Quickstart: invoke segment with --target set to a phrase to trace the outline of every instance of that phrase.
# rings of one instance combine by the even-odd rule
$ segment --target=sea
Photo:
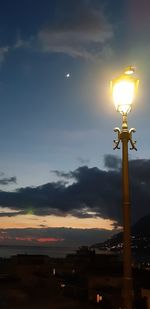
[[[60,247],[50,246],[25,246],[17,245],[19,246],[11,245],[0,245],[0,258],[10,258],[11,256],[23,254],[30,255],[45,255],[54,258],[64,258],[68,255],[66,254],[71,254],[76,253],[76,251],[80,248],[78,247],[65,246]],[[145,253],[140,254],[134,253],[132,253],[132,255],[134,262],[141,263],[150,263],[150,255]],[[105,255],[113,254],[117,254],[114,252],[104,251],[99,250],[95,250],[96,254],[107,254]]]
[[[0,248],[0,257],[3,258],[9,258],[12,256],[20,254],[37,255],[46,255],[50,257],[66,257],[67,254],[70,254],[75,253],[78,248],[72,247],[66,247],[42,246],[21,246],[5,245],[1,245]]]

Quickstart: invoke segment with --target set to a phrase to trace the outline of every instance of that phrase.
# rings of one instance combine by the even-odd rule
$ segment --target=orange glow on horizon
[[[30,214],[26,214],[28,215],[17,215],[14,217],[1,217],[1,229],[20,228],[20,229],[25,228],[62,228],[60,227],[68,228],[89,229],[100,229],[113,230],[113,225],[114,221],[97,217],[85,218],[79,218],[69,215],[65,217],[51,215],[49,216],[38,216]]]
[[[42,237],[44,238],[38,238],[35,240],[39,242],[40,243],[57,242],[64,241],[64,239],[62,238],[56,238],[44,237],[46,238]]]
[[[30,242],[34,239],[31,237],[15,237],[13,238],[12,236],[12,239],[19,241],[28,241]],[[7,235],[6,238],[7,240]]]
[[[57,242],[61,242],[65,240],[63,238],[47,237],[37,237],[37,239],[35,235],[35,237],[30,237],[26,236],[24,237],[16,236],[18,237],[14,236],[4,235],[5,236],[0,236],[0,241],[14,241],[29,242],[36,243],[34,242],[43,243],[48,243],[53,242],[51,243]]]

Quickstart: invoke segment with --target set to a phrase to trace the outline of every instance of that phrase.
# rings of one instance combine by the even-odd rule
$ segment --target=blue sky
[[[132,160],[138,159],[140,160],[149,159],[149,69],[149,59],[150,47],[148,39],[150,26],[149,17],[150,4],[147,0],[139,4],[134,0],[130,1],[66,0],[49,1],[7,0],[1,1],[0,20],[0,105],[1,109],[0,118],[0,168],[1,174],[0,189],[7,192],[17,189],[42,185],[60,181],[57,171],[68,173],[74,171],[83,166],[88,166],[88,169],[98,167],[100,171],[107,170],[104,160],[106,154],[121,156],[120,151],[114,153],[112,149],[114,136],[113,128],[121,124],[121,117],[116,112],[110,97],[109,88],[109,81],[122,72],[123,68],[127,65],[134,64],[137,68],[137,75],[140,80],[140,85],[138,97],[129,118],[129,126],[136,127],[137,131],[136,135],[138,151],[129,155]],[[18,210],[18,205],[5,202],[2,198],[1,205],[3,209],[8,206]],[[116,220],[117,217],[110,216],[110,220]],[[66,73],[70,73],[70,77],[66,78]],[[70,179],[68,185],[75,181]],[[40,213],[38,219],[43,220]],[[12,224],[5,218],[9,226]],[[6,177],[8,181],[3,181]]]
[[[1,169],[6,173],[16,175],[18,186],[35,185],[53,179],[53,175],[50,173],[51,169],[60,169],[67,170],[78,167],[79,162],[78,158],[89,160],[92,165],[96,164],[103,166],[103,155],[112,151],[111,145],[113,125],[120,121],[109,102],[109,79],[126,65],[126,61],[129,51],[125,54],[124,49],[129,37],[126,26],[130,19],[128,4],[124,5],[122,1],[111,2],[87,1],[44,1],[43,5],[38,1],[16,1],[12,2],[7,1],[2,3],[0,23],[1,33],[1,47],[0,51],[1,59],[0,85],[1,99],[1,128],[0,132],[1,154]],[[71,73],[69,80],[65,77],[67,72]],[[105,143],[100,143],[105,132]],[[97,18],[94,23],[94,16]],[[134,119],[138,120],[135,114]]]

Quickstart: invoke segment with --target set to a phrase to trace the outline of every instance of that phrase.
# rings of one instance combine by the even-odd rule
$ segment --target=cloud
[[[120,224],[122,221],[122,209],[121,205],[122,197],[122,190],[121,186],[122,182],[121,177],[121,169],[119,169],[120,160],[117,157],[105,156],[105,164],[108,168],[107,170],[103,170],[96,167],[81,166],[75,170],[67,173],[59,172],[58,176],[67,178],[72,177],[73,182],[71,184],[59,181],[45,184],[35,187],[20,188],[13,192],[8,192],[0,191],[0,203],[1,207],[8,207],[12,209],[22,211],[22,213],[27,214],[32,213],[39,216],[53,215],[58,216],[63,216],[72,215],[78,218],[91,218],[98,217],[106,219],[110,219],[116,221]],[[150,160],[130,160],[130,174],[132,214],[133,221],[137,220],[141,217],[149,213],[149,208],[150,192],[149,188],[150,182]]]
[[[50,171],[55,174],[58,178],[63,178],[68,179],[73,178],[72,172],[68,172],[70,173],[61,171],[55,170]]]
[[[0,212],[0,217],[15,217],[16,215],[20,215],[24,214],[24,211],[18,211],[20,210],[16,211],[4,212]]]
[[[80,165],[85,165],[89,164],[90,160],[91,159],[87,159],[80,157],[78,157],[77,160],[78,161]]]
[[[1,207],[0,205],[0,217],[13,217],[19,214],[20,216],[20,214],[24,214],[24,210],[20,211],[21,210],[12,210],[11,208],[5,207]]]
[[[20,31],[17,35],[17,37],[16,41],[12,47],[12,49],[15,49],[13,50],[23,48],[27,48],[31,47],[32,40],[34,40],[33,36],[32,38],[31,36],[29,40],[24,40],[21,36]]]
[[[22,49],[29,49],[33,47],[35,40],[35,36],[31,35],[27,38],[25,39],[21,31],[19,31],[21,30],[17,31],[16,35],[16,39],[14,43],[14,45],[13,43],[11,47],[13,50]]]
[[[130,170],[131,174],[134,174],[135,178],[136,181],[139,182],[147,184],[150,183],[150,173],[149,175],[150,169],[150,160],[148,159],[138,159],[134,160],[131,160],[130,163]]]
[[[27,40],[24,40],[21,36],[20,31],[17,35],[16,42],[15,40],[14,44],[10,45],[9,44],[5,46],[0,46],[0,65],[2,65],[5,60],[6,56],[13,51],[18,49],[22,49],[24,48],[28,49],[32,47],[33,49],[33,45],[32,42],[34,42],[35,38],[31,37]]]
[[[121,159],[117,157],[114,155],[107,154],[109,155],[105,155],[104,158],[104,166],[110,170],[119,170],[121,166]]]
[[[17,31],[15,43],[0,47],[0,63],[3,63],[7,54],[18,49],[29,49],[34,52],[51,53],[62,53],[75,58],[81,58],[91,60],[100,59],[109,59],[113,54],[113,50],[111,44],[114,34],[112,26],[108,20],[104,11],[102,4],[94,2],[91,0],[80,0],[76,1],[64,0],[63,1],[55,0],[53,17],[51,16],[49,21],[47,24],[41,25],[40,30],[37,30],[37,33],[25,40],[22,36],[20,31]]]
[[[10,47],[8,46],[1,46],[0,49],[0,65],[4,62],[5,58],[7,55],[10,49]]]
[[[6,185],[14,183],[15,185],[17,183],[17,179],[14,175],[13,177],[8,177],[10,178],[5,177],[0,179],[0,185]]]
[[[60,216],[64,216],[70,214],[80,218],[98,216],[104,218],[116,219],[119,220],[120,198],[120,190],[118,190],[120,181],[115,173],[107,173],[97,168],[88,168],[86,165],[71,172],[71,176],[74,178],[74,182],[70,185],[67,186],[61,182],[49,183],[34,188],[30,187],[22,188],[12,192],[8,192],[0,191],[0,205],[4,207],[9,207],[12,209],[18,209],[28,213],[32,208],[32,212],[37,215],[42,216],[53,214]],[[91,209],[93,213],[90,213]]]
[[[100,56],[109,56],[112,51],[109,43],[113,36],[113,32],[111,24],[108,21],[104,13],[104,10],[99,6],[96,7],[92,1],[88,1],[82,0],[74,1],[66,0],[62,3],[60,0],[55,6],[55,18],[51,21],[39,31],[37,38],[37,43],[42,51],[48,53],[63,53],[68,55],[72,57],[78,57],[86,59],[95,59],[95,57],[100,58]]]

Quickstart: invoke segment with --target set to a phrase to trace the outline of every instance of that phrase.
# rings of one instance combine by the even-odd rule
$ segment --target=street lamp
[[[128,156],[128,141],[131,145],[131,150],[137,150],[135,146],[136,142],[132,140],[132,133],[136,131],[134,128],[128,129],[127,115],[131,110],[135,97],[138,88],[139,80],[133,76],[135,70],[132,66],[128,66],[125,70],[123,74],[117,78],[113,79],[111,82],[111,89],[114,102],[117,111],[121,113],[122,117],[122,126],[121,131],[118,127],[113,130],[117,133],[117,140],[114,140],[114,149],[119,149],[119,144],[121,140],[122,144],[122,185],[123,201],[122,199],[123,207],[123,305],[122,309],[132,309],[133,295],[132,269],[131,258],[131,244],[130,221],[130,207],[129,184]]]

